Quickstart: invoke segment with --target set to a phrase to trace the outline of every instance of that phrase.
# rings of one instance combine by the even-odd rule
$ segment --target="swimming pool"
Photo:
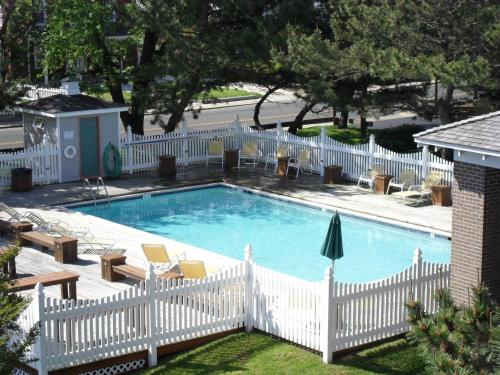
[[[112,201],[110,205],[86,206],[75,207],[74,210],[183,242],[237,259],[243,259],[244,248],[248,243],[253,246],[255,262],[271,269],[311,281],[320,280],[331,261],[319,254],[332,214],[321,210],[223,186],[214,186],[122,200]],[[344,255],[335,265],[335,280],[350,282],[362,282],[380,279],[401,271],[411,265],[414,250],[417,246],[422,250],[424,260],[441,263],[450,263],[451,244],[447,239],[370,220],[341,214]]]

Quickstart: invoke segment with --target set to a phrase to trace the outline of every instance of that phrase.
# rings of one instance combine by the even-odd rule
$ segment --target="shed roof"
[[[59,94],[35,100],[19,105],[19,111],[24,112],[40,114],[52,117],[60,117],[61,114],[67,115],[75,113],[94,113],[99,112],[103,113],[108,112],[118,112],[127,111],[129,108],[122,104],[114,103],[90,96],[81,94],[75,95],[67,95]]]
[[[428,130],[414,135],[416,143],[423,145],[428,145],[466,151],[481,154],[487,154],[500,156],[500,111],[484,115],[470,118],[462,121],[456,122]]]

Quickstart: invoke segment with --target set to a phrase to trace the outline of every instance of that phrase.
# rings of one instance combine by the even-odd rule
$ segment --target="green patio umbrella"
[[[321,255],[328,257],[332,260],[332,268],[336,259],[343,257],[343,249],[341,229],[341,223],[340,218],[337,212],[336,212],[331,221],[327,233],[325,240],[320,251]]]

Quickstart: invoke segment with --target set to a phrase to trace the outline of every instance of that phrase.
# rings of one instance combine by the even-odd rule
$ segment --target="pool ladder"
[[[102,178],[103,177],[98,177],[96,181],[96,185],[92,186],[88,178],[84,178],[83,189],[83,194],[86,195],[90,193],[92,197],[94,202],[94,206],[98,205],[97,204],[97,200],[101,195],[101,188],[107,200],[108,204],[110,204],[110,199],[108,191],[106,186]]]

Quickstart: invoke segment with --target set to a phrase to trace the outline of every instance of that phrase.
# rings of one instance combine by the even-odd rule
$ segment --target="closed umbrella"
[[[340,218],[337,212],[336,212],[331,221],[327,233],[325,240],[320,251],[321,255],[328,257],[332,260],[332,268],[336,259],[343,257],[343,249],[341,229],[341,223]]]

